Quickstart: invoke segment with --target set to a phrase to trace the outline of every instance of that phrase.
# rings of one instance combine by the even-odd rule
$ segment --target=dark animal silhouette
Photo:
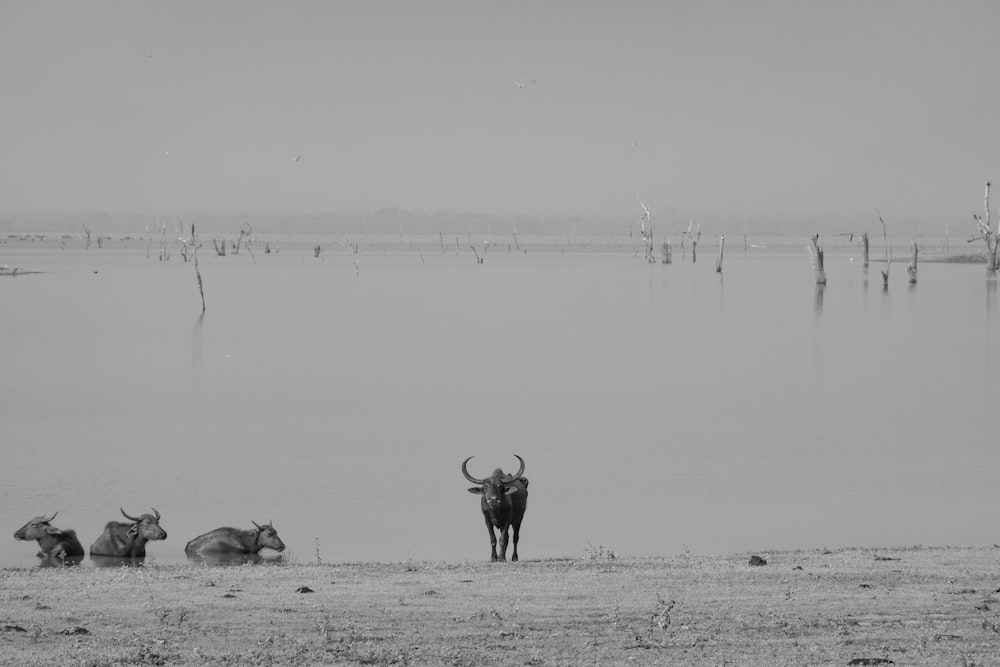
[[[228,527],[221,527],[197,537],[188,542],[185,548],[185,553],[189,556],[196,556],[206,554],[256,554],[264,548],[269,548],[278,551],[282,551],[286,548],[273,526],[273,521],[263,526],[253,522],[256,530],[244,530]]]
[[[144,514],[138,517],[130,516],[120,507],[121,514],[132,523],[126,523],[113,521],[107,523],[103,533],[90,547],[90,555],[95,556],[108,556],[122,558],[141,558],[146,556],[146,542],[150,540],[163,540],[167,538],[167,532],[160,527],[159,522],[161,515],[156,509],[152,508],[154,515]]]
[[[481,479],[473,478],[466,469],[471,456],[462,463],[461,470],[466,479],[478,486],[467,489],[471,493],[481,495],[481,508],[491,543],[491,561],[505,561],[508,544],[508,529],[513,528],[513,548],[511,561],[517,561],[520,526],[526,509],[528,479],[521,476],[525,469],[525,462],[520,456],[514,455],[521,462],[518,471],[512,475],[507,475],[498,467],[489,478]],[[497,546],[497,538],[494,533],[494,527],[500,534],[500,549],[498,555]]]
[[[85,552],[76,535],[75,531],[71,529],[62,529],[52,526],[50,522],[56,517],[58,511],[50,517],[41,516],[35,517],[14,533],[14,538],[19,541],[26,540],[36,540],[39,545],[38,557],[49,563],[56,563],[84,556]]]

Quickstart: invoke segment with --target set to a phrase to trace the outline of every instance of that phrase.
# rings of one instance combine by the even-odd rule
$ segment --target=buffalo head
[[[161,515],[155,508],[151,508],[155,515],[143,514],[138,517],[134,517],[127,514],[122,507],[120,510],[123,516],[133,522],[127,533],[128,537],[139,537],[142,541],[153,540],[163,540],[167,538],[167,532],[160,527],[159,522]]]
[[[273,521],[269,521],[269,523],[262,526],[252,521],[258,532],[257,543],[259,547],[272,549],[280,552],[286,548],[273,526]]]
[[[49,517],[39,516],[32,519],[18,530],[14,534],[14,539],[20,541],[41,540],[47,535],[58,535],[64,532],[59,529],[50,525],[50,523],[58,513],[58,511]]]
[[[481,494],[485,505],[491,507],[501,507],[506,501],[504,496],[512,494],[518,491],[520,487],[513,483],[520,479],[525,469],[525,462],[520,456],[515,455],[521,464],[516,474],[510,475],[504,474],[501,469],[497,468],[490,477],[483,479],[478,479],[471,476],[467,469],[468,461],[474,457],[469,457],[462,463],[462,472],[467,480],[477,485],[468,489],[469,493]]]

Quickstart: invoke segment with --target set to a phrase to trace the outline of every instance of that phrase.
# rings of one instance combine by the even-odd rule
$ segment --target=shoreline
[[[928,547],[856,547],[711,555],[688,554],[616,558],[605,551],[584,556],[499,563],[481,561],[208,566],[195,564],[130,567],[0,568],[0,661],[9,664],[378,664],[478,665],[737,664],[920,664],[1000,664],[1000,546]],[[749,565],[754,553],[768,560],[766,566]]]

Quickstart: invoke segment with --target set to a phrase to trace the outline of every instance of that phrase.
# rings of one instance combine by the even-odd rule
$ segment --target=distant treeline
[[[449,236],[461,234],[488,235],[498,238],[513,235],[626,236],[638,233],[639,215],[604,216],[592,215],[537,216],[521,215],[497,215],[472,212],[453,212],[415,213],[396,208],[385,208],[370,213],[344,212],[280,214],[256,212],[229,214],[211,213],[193,210],[169,213],[112,213],[92,211],[70,213],[33,211],[0,213],[0,232],[19,233],[83,233],[85,228],[94,234],[120,234],[139,235],[156,232],[163,224],[170,233],[193,223],[202,234],[230,234],[249,227],[255,234],[318,234],[354,236],[368,234],[431,235],[440,233]],[[819,216],[801,215],[744,216],[711,214],[692,215],[673,209],[652,211],[653,238],[680,237],[690,224],[698,225],[706,236],[810,236],[818,231],[821,235],[874,233],[879,227],[877,216]],[[927,217],[887,220],[892,237],[911,238],[925,235],[939,237],[949,233],[957,238],[975,234],[972,223],[964,224],[966,216],[955,215],[949,228],[947,220]]]

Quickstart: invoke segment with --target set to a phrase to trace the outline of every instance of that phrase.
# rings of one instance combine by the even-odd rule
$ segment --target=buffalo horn
[[[125,513],[124,509],[120,507],[120,510],[123,516],[131,521],[139,523],[142,519],[131,516],[126,513]]]
[[[520,462],[520,467],[517,473],[513,474],[511,477],[511,481],[514,481],[520,478],[523,473],[525,469],[525,462],[520,456],[516,455],[515,456]]]
[[[467,468],[467,464],[470,459],[471,461],[472,455],[463,462],[461,467],[463,474],[467,480],[475,484],[480,485],[484,484],[484,480],[474,478],[468,473]]]
[[[155,515],[157,522],[160,520],[161,516],[161,515],[156,509],[151,507]]]
[[[58,511],[51,516],[52,517],[45,518],[43,517],[44,522],[47,523],[51,522],[55,517],[58,513]]]
[[[251,520],[251,521],[256,528],[257,530],[262,532],[264,529],[263,527],[258,524],[254,521]]]

